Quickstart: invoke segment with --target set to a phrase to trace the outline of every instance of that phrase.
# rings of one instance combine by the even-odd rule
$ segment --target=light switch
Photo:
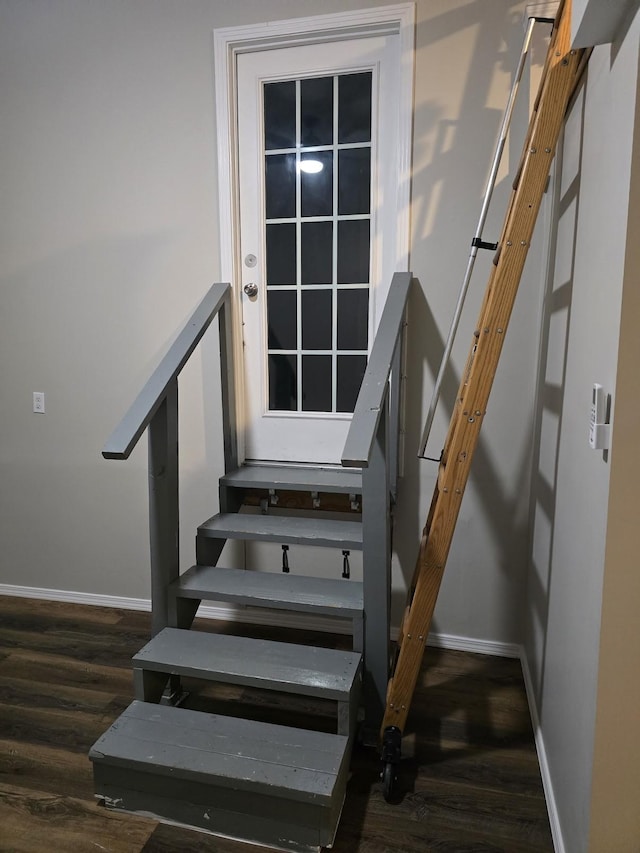
[[[591,411],[590,409],[589,443],[591,448],[604,450],[608,449],[609,445],[610,426],[607,420],[607,397],[602,386],[597,383],[593,385]]]

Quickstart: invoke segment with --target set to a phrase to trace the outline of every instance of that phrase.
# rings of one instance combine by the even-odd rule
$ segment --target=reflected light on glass
[[[321,172],[323,169],[323,164],[321,161],[313,159],[304,159],[306,160],[301,160],[299,165],[300,171],[310,174],[315,174]]]

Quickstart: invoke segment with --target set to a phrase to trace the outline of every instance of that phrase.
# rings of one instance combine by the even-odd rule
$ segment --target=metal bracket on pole
[[[519,62],[500,129],[493,161],[490,171],[478,224],[472,243],[467,266],[434,388],[420,444],[418,456],[425,459],[430,458],[425,455],[427,443],[433,422],[444,376],[449,360],[476,259],[478,248],[495,250],[499,244],[485,243],[482,239],[482,233],[485,223],[512,117],[515,102],[530,45],[532,34],[537,18],[529,17]]]
[[[525,23],[534,18],[538,22],[549,23],[553,24],[557,16],[560,4],[560,0],[533,0],[533,2],[527,2],[525,8]]]
[[[484,241],[479,237],[474,237],[472,241],[472,247],[480,248],[485,250],[496,251],[498,247],[498,243],[488,242]]]

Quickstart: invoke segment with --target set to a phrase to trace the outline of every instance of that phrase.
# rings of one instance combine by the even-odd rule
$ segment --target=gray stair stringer
[[[134,701],[88,753],[93,763],[96,795],[110,808],[147,815],[216,834],[297,853],[307,853],[333,844],[345,794],[351,741],[344,737]]]
[[[353,649],[362,653],[363,603],[363,582],[342,579],[310,577],[298,575],[195,565],[182,574],[169,588],[169,607],[173,626],[188,628],[201,601],[227,602],[250,607],[313,613],[317,615],[348,619],[352,622]],[[179,619],[180,610],[190,604],[195,605],[190,608],[187,621]]]
[[[281,692],[336,700],[338,734],[350,736],[354,733],[356,712],[359,700],[361,672],[361,656],[357,653],[319,647],[260,640],[246,637],[167,628],[155,636],[133,659],[135,698],[148,702],[160,702],[169,675],[184,676],[261,688]]]

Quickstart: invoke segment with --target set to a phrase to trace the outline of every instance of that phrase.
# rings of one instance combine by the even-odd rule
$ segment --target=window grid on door
[[[368,345],[371,236],[371,97],[372,75],[371,71],[276,82],[264,84],[265,221],[269,394],[269,410],[336,413],[352,412],[366,364]],[[309,161],[316,161],[316,173],[303,170]]]

